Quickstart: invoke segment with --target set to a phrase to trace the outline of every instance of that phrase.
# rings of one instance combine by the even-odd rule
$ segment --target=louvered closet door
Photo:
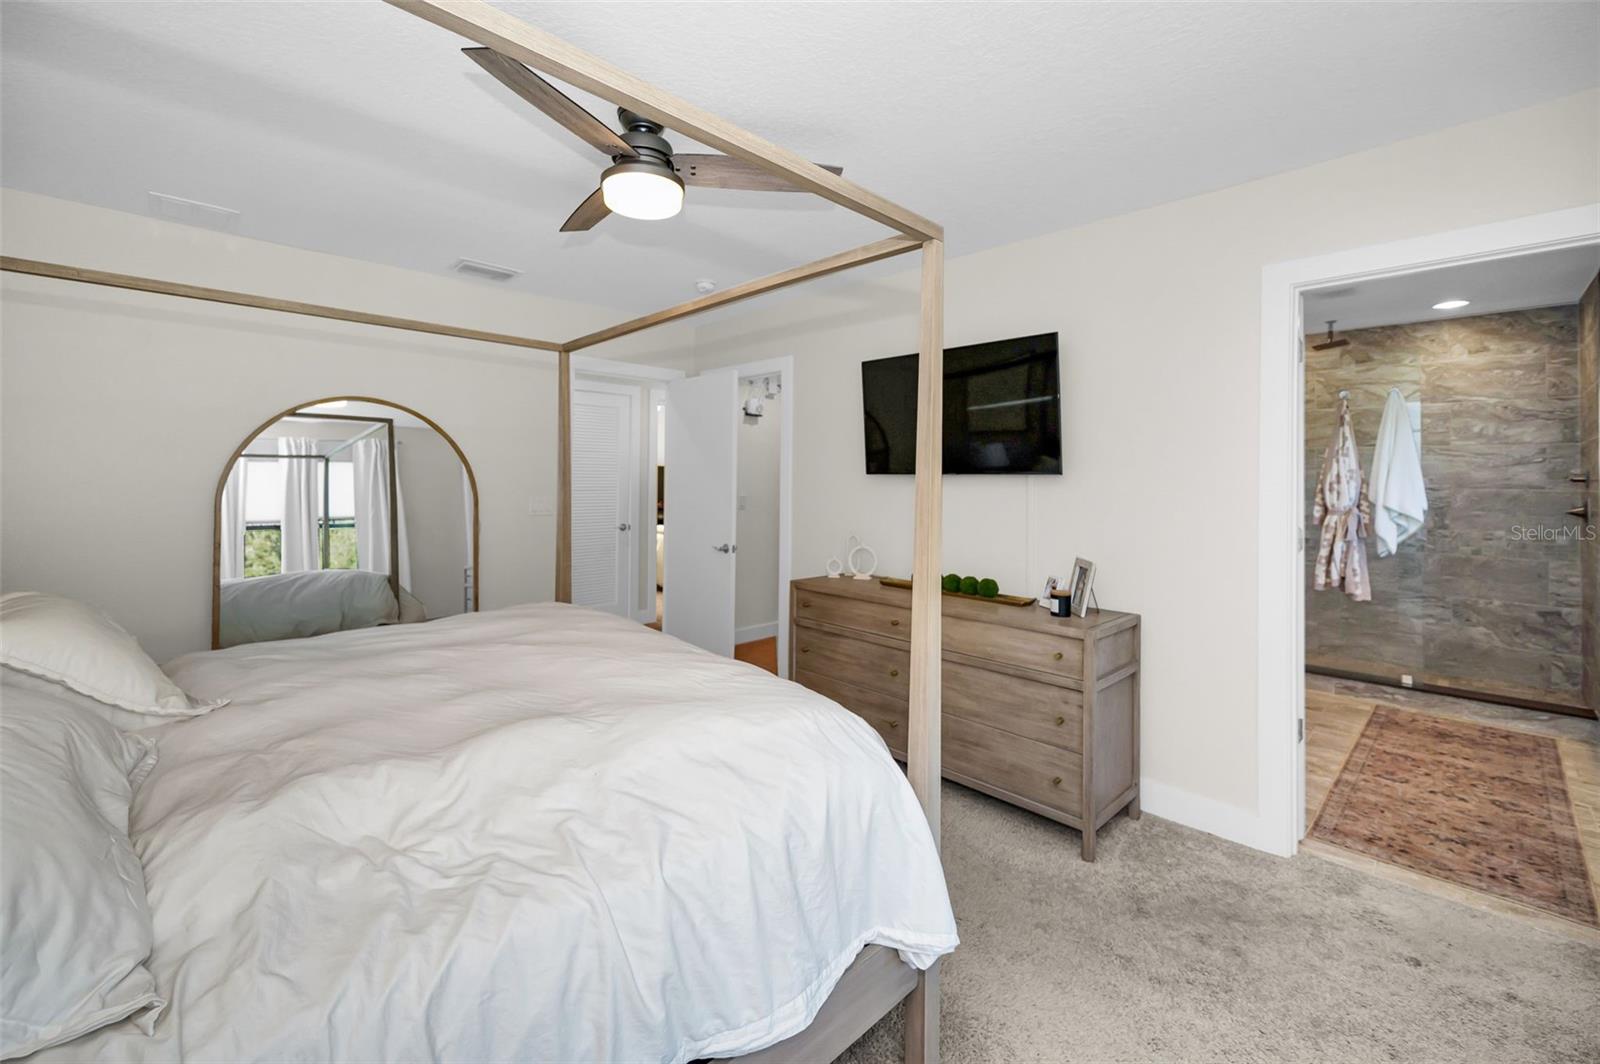
[[[632,446],[631,400],[627,395],[574,390],[572,406],[572,588],[574,604],[631,616],[632,563]]]

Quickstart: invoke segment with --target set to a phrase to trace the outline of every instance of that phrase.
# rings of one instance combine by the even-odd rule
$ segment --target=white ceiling
[[[501,3],[514,13],[788,147],[845,167],[847,176],[944,224],[956,254],[1207,191],[1585,89],[1600,83],[1600,6],[1584,3],[997,4],[993,3],[588,3]],[[679,218],[654,224],[611,217],[590,234],[558,234],[559,223],[594,186],[604,159],[523,103],[456,52],[463,40],[382,3],[0,3],[0,173],[6,186],[141,213],[152,190],[236,209],[241,235],[425,271],[446,271],[461,257],[520,268],[513,287],[643,312],[694,297],[697,278],[728,285],[883,236],[881,228],[810,196],[693,189]],[[607,104],[573,93],[603,119],[615,117]]]
[[[1335,319],[1337,331],[1383,325],[1403,324],[1576,303],[1600,269],[1600,245],[1588,245],[1423,271],[1309,292],[1304,297],[1304,319],[1307,332],[1325,332],[1327,319]],[[1465,298],[1469,306],[1443,312],[1432,309],[1436,303]]]

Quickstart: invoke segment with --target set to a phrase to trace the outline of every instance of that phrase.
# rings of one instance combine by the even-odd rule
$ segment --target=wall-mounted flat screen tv
[[[944,357],[943,430],[943,473],[948,474],[1058,474],[1062,473],[1058,336],[1057,332],[946,349]],[[863,362],[862,369],[866,472],[870,474],[914,474],[918,356],[913,354]]]

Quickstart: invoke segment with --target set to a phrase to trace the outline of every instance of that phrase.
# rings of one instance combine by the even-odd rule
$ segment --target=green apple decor
[[[994,598],[999,597],[999,584],[991,578],[981,578],[969,576],[964,577],[956,573],[947,573],[941,579],[942,588],[946,593],[960,594],[973,597]],[[909,586],[909,582],[905,582],[902,586]]]

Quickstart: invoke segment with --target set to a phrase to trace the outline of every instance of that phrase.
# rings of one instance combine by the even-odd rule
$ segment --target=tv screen
[[[947,474],[1058,474],[1062,472],[1058,352],[1058,334],[1050,333],[946,349],[944,356],[943,435],[943,472]],[[862,369],[866,470],[870,474],[914,474],[918,354],[863,362]]]

